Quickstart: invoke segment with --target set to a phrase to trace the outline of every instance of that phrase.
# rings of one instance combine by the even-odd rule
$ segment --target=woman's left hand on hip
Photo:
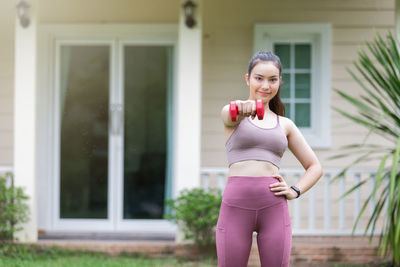
[[[270,184],[270,189],[276,196],[283,195],[289,200],[293,199],[297,197],[297,193],[287,185],[286,181],[284,180],[282,176],[278,175],[273,175],[274,178],[275,176],[278,180],[279,178],[279,182],[274,183]]]

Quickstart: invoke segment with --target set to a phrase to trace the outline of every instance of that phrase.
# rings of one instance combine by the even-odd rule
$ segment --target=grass
[[[138,267],[151,267],[188,266],[209,267],[218,265],[210,261],[206,262],[186,261],[185,262],[170,258],[162,259],[125,258],[121,257],[116,258],[106,257],[101,257],[86,255],[80,255],[82,256],[63,257],[52,259],[31,259],[33,260],[25,259],[12,259],[10,258],[0,259],[0,266],[15,267],[51,267],[55,266],[60,267],[94,267],[92,266],[101,267]]]
[[[91,267],[122,267],[126,266],[133,267],[171,267],[175,266],[192,267],[206,267],[217,266],[217,259],[213,258],[205,258],[197,260],[191,260],[183,258],[174,258],[170,257],[160,258],[151,258],[146,255],[135,253],[124,253],[117,256],[114,256],[99,252],[95,252],[80,250],[73,250],[54,247],[48,248],[35,245],[31,245],[8,243],[0,244],[0,266],[15,267]]]

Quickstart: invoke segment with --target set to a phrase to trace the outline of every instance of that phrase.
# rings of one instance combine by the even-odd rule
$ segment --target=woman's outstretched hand
[[[272,175],[275,177],[279,179],[280,180],[279,182],[270,184],[270,189],[275,195],[280,196],[278,195],[283,195],[289,200],[295,199],[297,197],[297,193],[291,188],[289,187],[283,178],[279,175]]]
[[[245,116],[243,117],[247,117],[251,116],[252,119],[254,119],[257,113],[256,105],[256,101],[254,100],[237,100],[235,101],[238,108],[238,115]]]

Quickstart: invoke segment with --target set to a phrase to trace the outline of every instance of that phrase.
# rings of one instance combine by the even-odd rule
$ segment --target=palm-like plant
[[[370,56],[361,48],[358,53],[358,60],[352,63],[362,77],[358,77],[351,69],[347,70],[366,94],[356,98],[338,89],[333,89],[345,100],[356,107],[358,114],[353,115],[337,107],[332,107],[337,111],[354,122],[368,128],[368,133],[361,143],[341,147],[348,152],[328,158],[331,159],[359,154],[353,162],[347,166],[333,178],[331,182],[345,175],[346,171],[355,164],[376,158],[380,158],[380,164],[375,176],[374,186],[371,194],[365,201],[358,215],[353,227],[352,233],[353,235],[360,218],[368,204],[373,202],[377,196],[377,191],[382,191],[379,195],[365,230],[364,237],[371,229],[370,240],[372,240],[376,223],[387,204],[386,220],[379,238],[379,251],[381,256],[387,256],[390,248],[392,252],[392,258],[393,264],[400,264],[400,173],[399,164],[400,142],[400,61],[399,44],[388,31],[386,41],[377,33],[373,41],[365,43],[372,56]],[[392,145],[388,146],[370,144],[366,142],[372,132],[384,137]],[[343,198],[367,182],[368,178],[363,180],[342,195],[339,199]],[[390,163],[391,167],[385,167]]]

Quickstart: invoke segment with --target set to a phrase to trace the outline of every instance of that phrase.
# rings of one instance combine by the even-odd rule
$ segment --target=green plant
[[[163,218],[175,221],[175,222],[180,221],[183,223],[183,231],[185,235],[185,239],[189,239],[193,238],[196,245],[203,246],[215,244],[215,235],[214,230],[218,220],[219,210],[222,199],[221,190],[212,187],[209,192],[205,192],[205,190],[198,188],[194,188],[192,189],[185,189],[180,192],[180,196],[176,199],[167,199],[166,204],[171,207],[171,214],[165,214]]]
[[[376,204],[367,224],[364,235],[371,229],[370,240],[372,240],[376,224],[386,203],[387,207],[387,218],[379,238],[379,251],[382,256],[387,256],[390,247],[392,251],[392,260],[394,264],[400,265],[400,171],[399,166],[400,136],[400,63],[399,45],[390,32],[388,32],[386,41],[378,33],[372,42],[365,42],[372,55],[372,59],[362,48],[358,53],[358,60],[352,62],[362,77],[357,76],[352,70],[346,69],[361,87],[366,94],[356,98],[340,90],[334,89],[338,94],[357,109],[357,115],[353,115],[335,106],[334,109],[354,122],[370,129],[361,143],[341,147],[349,151],[342,154],[329,157],[330,159],[349,156],[355,154],[362,153],[357,158],[332,179],[332,182],[338,178],[344,176],[349,167],[357,163],[374,159],[380,159],[380,164],[376,174],[374,186],[371,194],[364,202],[353,227],[353,234],[361,216],[365,210],[367,205],[375,200]],[[388,141],[389,146],[365,143],[373,131]],[[368,178],[361,181],[341,196],[343,198],[368,181]],[[391,159],[391,167],[386,167],[388,160]]]
[[[22,230],[22,226],[16,226],[20,223],[23,223],[29,221],[29,208],[25,201],[29,198],[24,193],[22,188],[14,186],[14,181],[12,173],[6,173],[4,177],[0,177],[0,240],[12,240],[15,232]]]

